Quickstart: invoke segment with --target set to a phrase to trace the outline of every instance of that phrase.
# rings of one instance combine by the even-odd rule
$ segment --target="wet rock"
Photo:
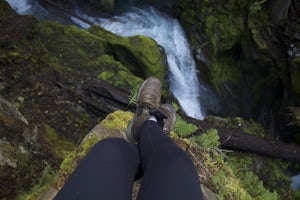
[[[0,142],[0,166],[7,166],[11,167],[15,169],[17,168],[17,164],[16,155],[17,150],[5,139],[1,139]]]
[[[20,128],[25,125],[28,125],[28,121],[25,118],[19,111],[15,106],[8,101],[0,97],[0,122],[5,126],[10,129],[16,130]]]

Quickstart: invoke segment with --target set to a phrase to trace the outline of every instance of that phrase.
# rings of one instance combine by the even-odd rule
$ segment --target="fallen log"
[[[129,90],[125,90],[120,88],[118,88],[100,79],[92,79],[88,84],[87,90],[97,95],[104,96],[107,98],[125,105],[127,105],[129,104],[128,95],[130,92]]]
[[[195,134],[200,134],[207,130],[211,128],[217,129],[220,138],[221,148],[236,150],[249,152],[253,153],[272,157],[294,162],[300,163],[300,147],[295,145],[289,144],[279,141],[275,141],[262,138],[252,135],[247,134],[242,131],[242,129],[236,128],[225,128],[211,123],[206,120],[201,121],[193,119],[189,119],[188,121],[194,124],[203,130],[197,130]]]
[[[72,89],[60,82],[56,81],[55,80],[55,84],[70,94],[70,96],[75,97],[78,99],[90,109],[87,110],[93,111],[91,112],[96,113],[102,117],[104,117],[108,114],[113,112],[117,110],[128,110],[129,106],[128,95],[130,91],[125,91],[106,82],[101,80],[92,79],[87,85],[86,89],[75,89],[77,90]]]
[[[217,125],[206,120],[202,121],[187,117],[183,117],[189,122],[201,128],[194,134],[201,134],[205,131],[211,128],[217,128],[222,148],[249,152],[257,154],[269,156],[295,162],[300,163],[300,147],[278,141],[274,141],[265,139],[244,133],[241,128],[226,128]],[[57,85],[71,93],[92,109],[100,112],[100,115],[104,117],[108,114],[117,110],[128,110],[129,103],[128,98],[129,91],[125,91],[106,82],[105,81],[93,79],[87,84],[87,88],[84,90],[72,90],[63,84],[56,82]]]

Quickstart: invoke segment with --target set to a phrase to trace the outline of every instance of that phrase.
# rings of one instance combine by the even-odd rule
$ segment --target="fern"
[[[201,145],[201,146],[206,148],[211,147],[218,147],[220,144],[219,138],[220,140],[220,138],[218,134],[218,130],[216,129],[209,129],[204,133],[200,135],[196,136],[195,136],[190,139],[191,141]]]
[[[183,137],[188,137],[194,133],[198,128],[198,127],[192,124],[188,123],[182,119],[178,114],[176,117],[176,121],[174,129],[174,131],[178,136]]]
[[[134,104],[134,106],[137,102],[137,98],[138,92],[140,85],[137,85],[130,90],[130,95],[128,97],[129,101],[129,105]]]

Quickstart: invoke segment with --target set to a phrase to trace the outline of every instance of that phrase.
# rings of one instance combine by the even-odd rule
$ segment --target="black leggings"
[[[95,199],[108,200],[130,200],[131,198],[133,183],[141,173],[143,176],[138,198],[142,200],[199,200],[203,199],[197,174],[193,163],[189,157],[168,135],[164,134],[156,122],[150,121],[146,121],[139,132],[139,140],[138,145],[131,143],[119,138],[108,138],[97,143],[80,163],[64,186],[55,198],[57,200],[61,199],[65,200],[78,199],[91,200]]]

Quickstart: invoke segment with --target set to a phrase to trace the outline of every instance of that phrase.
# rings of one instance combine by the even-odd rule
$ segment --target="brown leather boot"
[[[172,105],[167,103],[162,105],[161,105],[159,109],[159,110],[167,117],[163,119],[163,132],[168,134],[173,130],[176,120],[176,112]]]
[[[131,141],[136,142],[138,138],[138,132],[144,122],[150,118],[150,110],[154,110],[159,108],[160,104],[162,85],[158,78],[152,77],[148,77],[143,83],[139,89],[137,97],[136,113],[132,120],[130,122],[127,128],[126,132],[127,138]]]

